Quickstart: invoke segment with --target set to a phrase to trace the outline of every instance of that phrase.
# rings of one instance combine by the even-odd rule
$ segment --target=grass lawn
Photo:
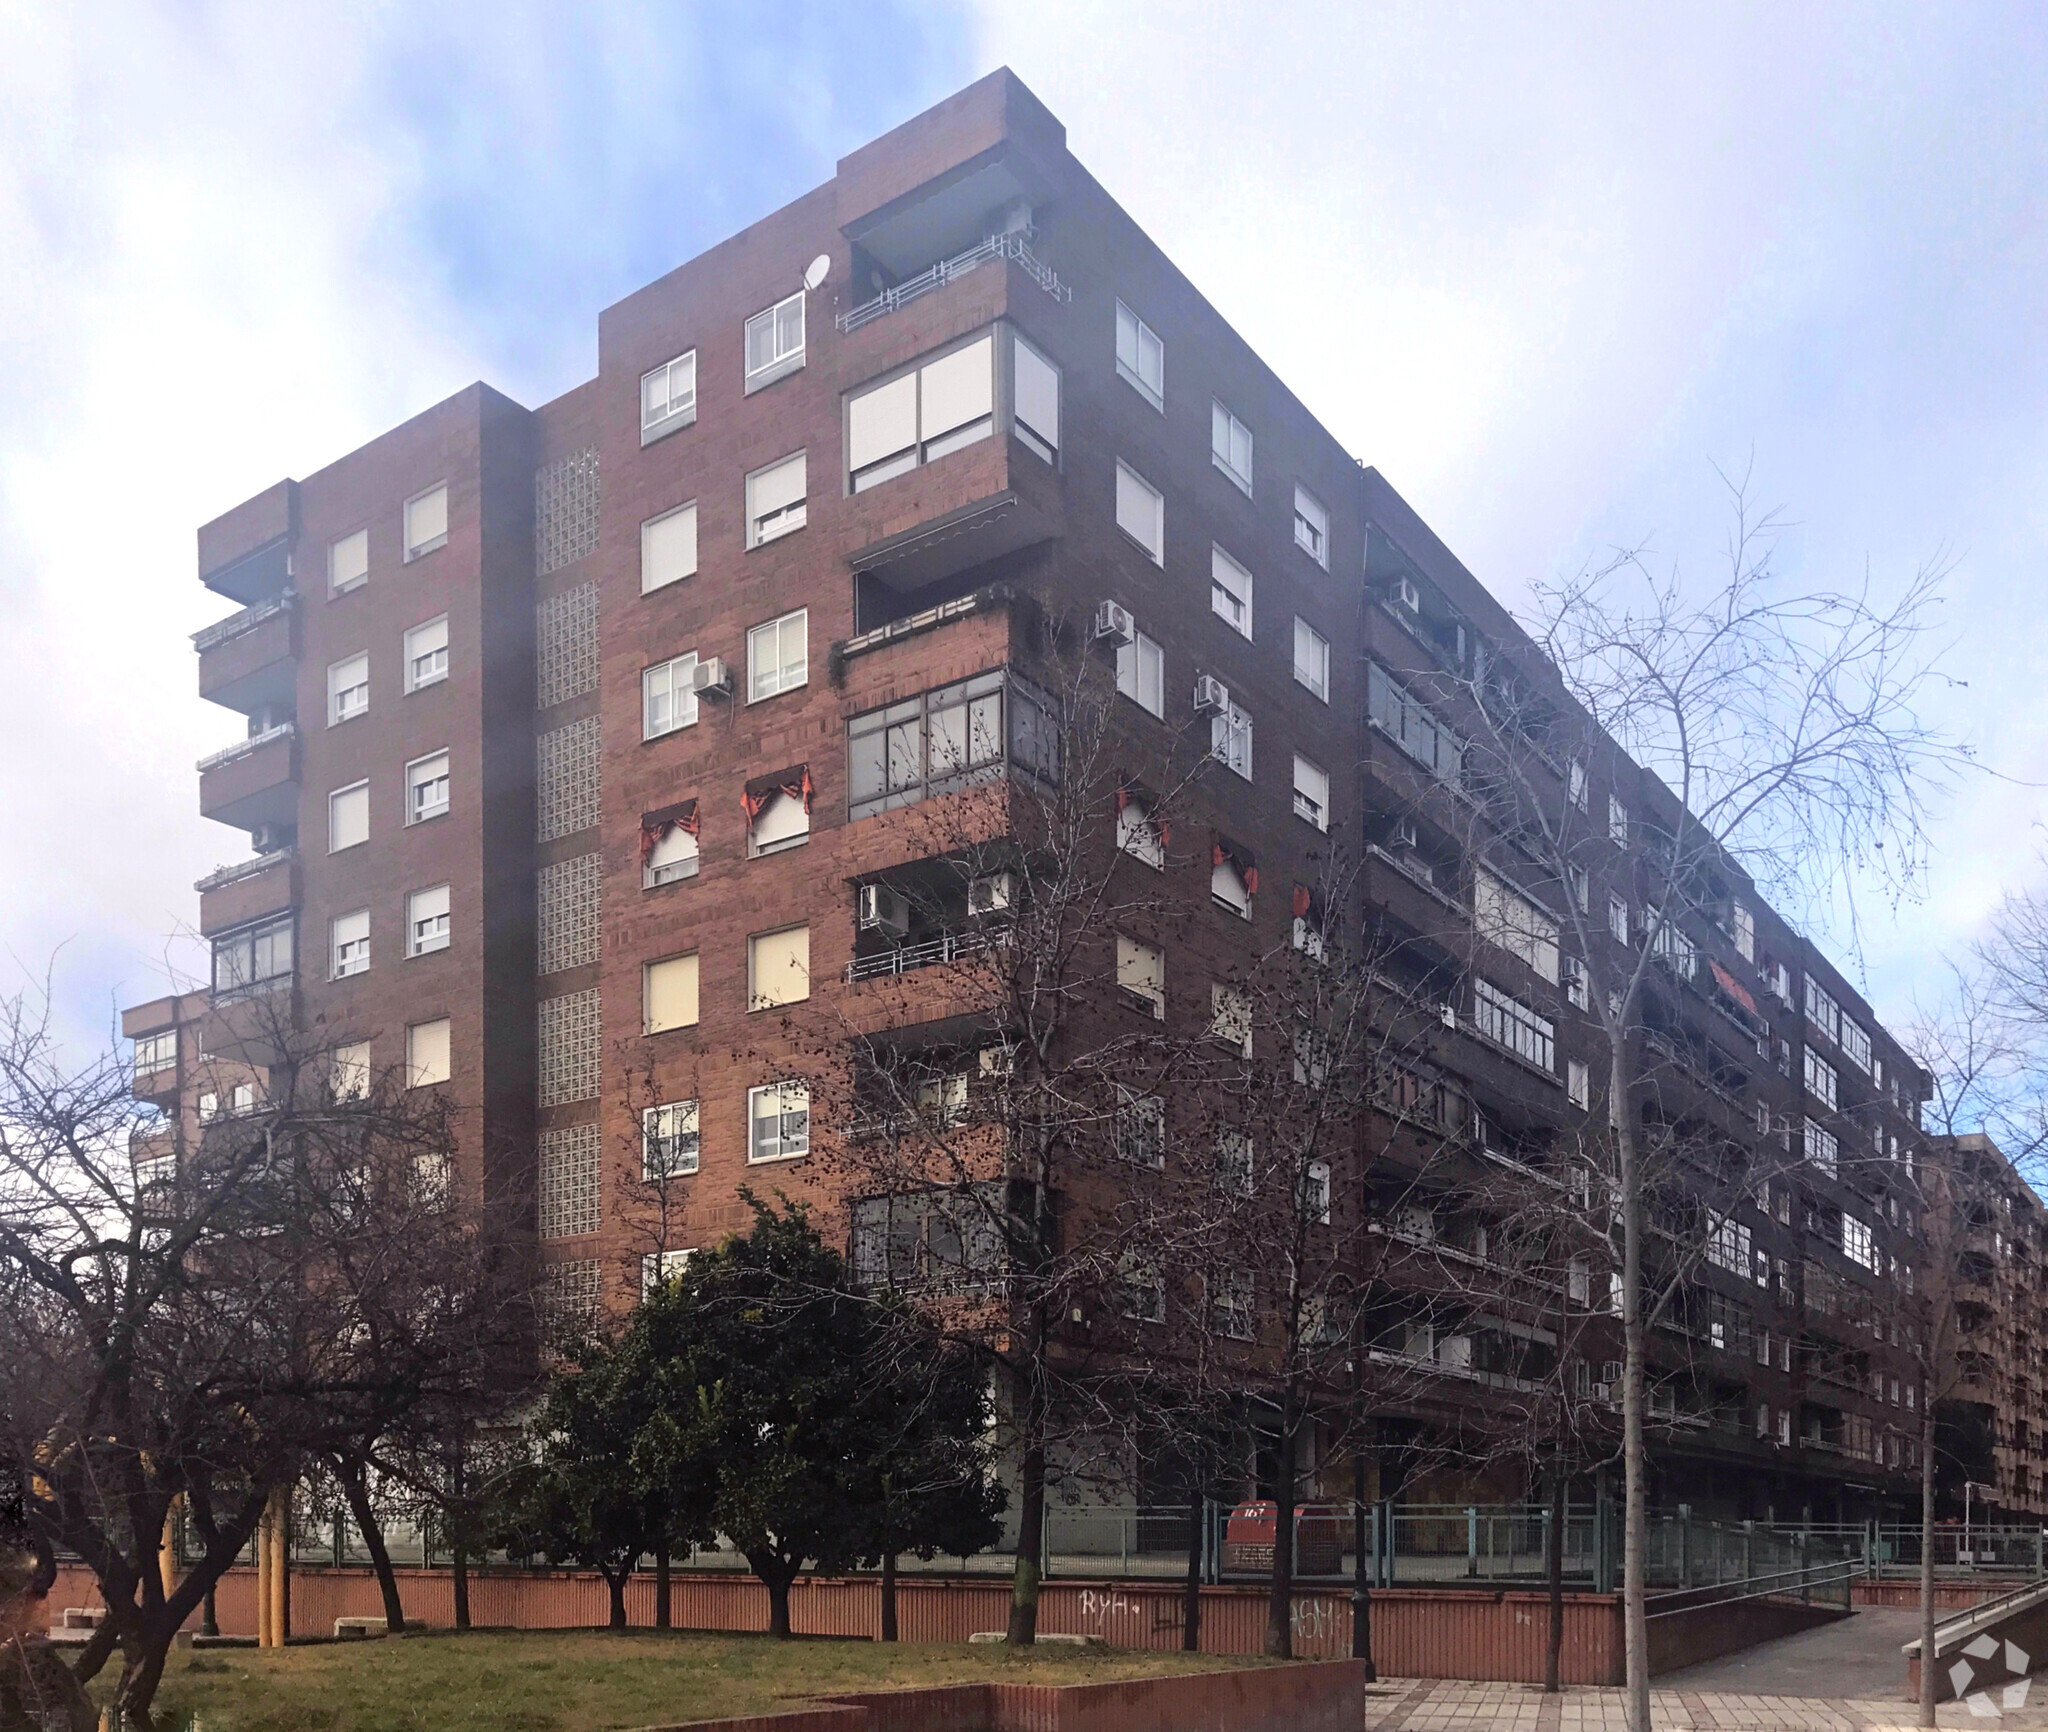
[[[1124,1650],[1050,1647],[1015,1655],[1000,1647],[889,1645],[860,1640],[806,1639],[782,1643],[761,1636],[595,1631],[428,1633],[387,1640],[272,1650],[232,1649],[177,1653],[171,1659],[156,1704],[160,1724],[203,1732],[413,1732],[426,1728],[508,1732],[598,1732],[788,1708],[835,1691],[1000,1679],[1036,1683],[1078,1683],[1261,1663],[1253,1660]]]

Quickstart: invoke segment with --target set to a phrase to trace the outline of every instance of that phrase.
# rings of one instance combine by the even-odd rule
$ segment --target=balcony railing
[[[1003,935],[997,932],[971,931],[960,933],[947,933],[915,945],[900,946],[874,956],[853,959],[846,966],[844,977],[848,983],[900,974],[931,966],[945,964],[988,949],[1002,942]]]
[[[219,890],[257,876],[280,865],[288,863],[294,857],[295,849],[287,848],[273,851],[243,862],[221,867],[195,883],[194,889],[201,893]]]
[[[233,744],[199,761],[196,768],[202,774],[247,756],[276,741],[291,739],[295,734],[295,723],[284,722]]]
[[[1071,302],[1072,290],[1060,282],[1055,272],[1032,254],[1022,234],[991,235],[967,251],[942,260],[864,303],[836,316],[835,323],[843,334],[889,314],[989,262],[1006,257],[1016,263],[1056,302]]]
[[[297,599],[292,591],[288,591],[258,602],[192,635],[191,639],[195,652],[203,652],[252,630],[266,620],[291,609]]]

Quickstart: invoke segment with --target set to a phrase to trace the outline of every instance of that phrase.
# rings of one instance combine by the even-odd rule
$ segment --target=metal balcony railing
[[[1070,302],[1073,294],[1052,269],[1034,256],[1021,234],[992,235],[966,251],[940,261],[872,299],[836,316],[835,323],[843,334],[889,314],[989,262],[1006,258],[1017,264],[1056,302]]]
[[[296,849],[286,848],[273,851],[243,862],[217,868],[214,872],[195,882],[194,889],[201,893],[218,890],[259,875],[279,865],[287,863],[294,857]]]
[[[901,974],[926,967],[948,963],[988,949],[1002,941],[1002,933],[987,931],[971,931],[960,933],[947,933],[915,945],[900,946],[874,956],[855,959],[847,964],[844,977],[848,983]]]
[[[258,734],[252,735],[200,760],[195,768],[201,773],[220,767],[259,750],[265,746],[279,740],[292,738],[295,734],[295,723],[283,722]]]
[[[288,611],[295,605],[296,597],[293,592],[287,591],[251,605],[192,635],[191,639],[195,652],[202,652],[246,633],[270,618]]]

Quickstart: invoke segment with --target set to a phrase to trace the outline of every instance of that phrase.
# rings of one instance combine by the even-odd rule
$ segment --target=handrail
[[[236,760],[278,740],[295,736],[295,723],[287,721],[237,742],[198,761],[196,768],[201,773]]]
[[[1935,1631],[1935,1648],[1938,1657],[1949,1637],[1963,1635],[1986,1620],[1986,1614],[1996,1613],[2016,1602],[2048,1591],[2048,1576],[2027,1583],[1991,1600],[1982,1602],[1937,1625]],[[1919,1655],[1921,1638],[1916,1637],[1902,1645],[1901,1652],[1909,1658]],[[1999,1619],[1994,1615],[1987,1620],[1994,1623]]]
[[[219,889],[258,875],[292,860],[296,852],[295,848],[283,848],[260,855],[246,861],[220,867],[195,883],[194,889],[202,893]]]
[[[1752,1584],[1790,1582],[1791,1586],[1803,1589],[1849,1581],[1864,1572],[1860,1559],[1836,1563],[1807,1566],[1754,1576],[1724,1586],[1738,1589],[1749,1588],[1749,1592],[1717,1593],[1714,1583],[1697,1588],[1672,1588],[1645,1596],[1650,1601],[1686,1597],[1688,1604],[1646,1611],[1646,1618],[1664,1617],[1787,1592],[1785,1586],[1752,1586]]]
[[[835,322],[841,333],[848,333],[899,308],[994,259],[1007,258],[1016,263],[1057,302],[1072,301],[1072,290],[1061,283],[1056,273],[1033,255],[1021,234],[990,235],[968,250],[940,261],[869,300],[836,316]]]
[[[191,635],[194,651],[202,652],[245,633],[264,621],[278,614],[289,611],[297,599],[293,591],[284,591],[277,595],[250,605]]]

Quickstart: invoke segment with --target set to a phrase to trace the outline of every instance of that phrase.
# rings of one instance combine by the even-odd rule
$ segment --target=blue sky
[[[2047,541],[2048,20],[2030,8],[1466,6],[864,5],[99,5],[0,0],[0,639],[10,652],[0,715],[0,968],[37,972],[56,949],[67,1016],[82,1039],[195,960],[192,879],[245,851],[237,835],[197,819],[193,759],[232,738],[236,718],[199,703],[184,636],[226,611],[193,580],[193,527],[285,473],[304,474],[476,377],[537,403],[591,371],[598,308],[829,175],[835,157],[996,65],[1010,63],[1067,124],[1073,148],[1351,449],[1381,468],[1499,594],[1639,537],[1702,571],[1720,540],[1712,465],[1754,462],[1760,494],[1797,520],[1785,557],[1814,583],[1895,582],[1946,550],[1953,666],[1970,680],[1944,713],[1998,771],[1940,804],[1930,892],[1918,905],[1861,909],[1868,990],[1892,1018],[1981,925],[2002,888],[2033,881],[2048,764],[2040,657]]]

